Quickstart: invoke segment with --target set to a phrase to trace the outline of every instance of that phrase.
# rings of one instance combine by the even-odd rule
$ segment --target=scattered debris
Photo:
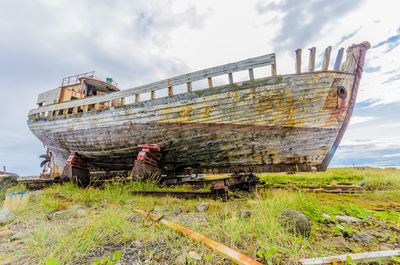
[[[280,217],[286,225],[287,225],[289,229],[293,231],[293,229],[297,232],[304,236],[308,236],[310,234],[311,230],[311,224],[309,220],[302,214],[294,210],[290,209],[285,209],[287,210],[282,211],[280,215]]]

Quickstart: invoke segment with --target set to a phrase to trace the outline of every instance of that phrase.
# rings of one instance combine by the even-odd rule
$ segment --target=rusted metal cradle
[[[38,100],[39,107],[29,112],[28,127],[54,155],[54,175],[60,175],[71,151],[79,153],[86,163],[90,171],[131,170],[140,148],[139,144],[157,144],[161,149],[162,160],[152,159],[163,174],[213,173],[299,171],[314,171],[326,169],[343,136],[352,114],[362,73],[366,53],[370,43],[365,42],[348,47],[345,60],[342,64],[344,49],[339,49],[333,70],[328,70],[332,48],[326,48],[321,70],[315,70],[315,48],[310,49],[308,72],[301,72],[301,50],[296,51],[295,74],[277,75],[275,53],[198,71],[145,85],[120,91],[112,84],[94,79],[91,74],[69,79],[74,81],[72,86],[67,79],[60,88],[42,93]],[[254,69],[267,66],[271,68],[271,76],[256,77]],[[249,71],[249,81],[235,82],[234,76],[237,71]],[[214,87],[213,78],[225,75],[228,83]],[[199,90],[194,89],[202,79],[209,85]],[[167,96],[157,97],[163,89],[168,91]],[[179,85],[185,85],[185,91],[176,90]],[[149,99],[139,96],[147,93],[151,94]]]

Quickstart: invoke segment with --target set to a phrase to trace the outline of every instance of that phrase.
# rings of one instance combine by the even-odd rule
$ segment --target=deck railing
[[[73,85],[80,83],[80,78],[85,77],[89,77],[93,78],[95,73],[95,71],[90,71],[92,72],[88,72],[76,75],[65,77],[62,79],[62,83],[61,87]]]
[[[230,85],[233,83],[233,73],[235,72],[247,70],[249,74],[249,79],[254,81],[254,76],[253,69],[265,66],[271,65],[271,74],[276,76],[276,62],[275,53],[261,56],[206,69],[182,75],[137,87],[111,93],[106,95],[96,96],[50,105],[43,106],[32,110],[28,114],[30,118],[41,118],[80,112],[86,112],[92,110],[97,110],[101,108],[109,108],[115,105],[114,101],[118,101],[117,105],[124,105],[125,98],[131,97],[135,97],[135,102],[139,102],[140,94],[151,92],[151,99],[155,99],[155,92],[162,89],[168,88],[168,96],[173,96],[173,87],[179,85],[186,84],[188,93],[192,91],[192,82],[207,79],[209,88],[213,87],[212,78],[218,76],[227,74]]]

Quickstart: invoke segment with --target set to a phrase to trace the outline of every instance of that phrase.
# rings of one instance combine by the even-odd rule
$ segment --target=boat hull
[[[28,120],[28,124],[33,133],[52,151],[59,170],[63,167],[70,152],[78,152],[87,162],[92,169],[117,170],[130,170],[138,153],[138,144],[158,144],[162,150],[162,168],[177,172],[231,172],[242,170],[257,172],[296,171],[325,170],[327,165],[325,161],[337,138],[348,113],[351,98],[357,92],[353,89],[355,74],[349,73],[327,71],[290,75],[276,76],[201,90],[188,93],[91,112],[72,114],[55,117]],[[344,97],[338,93],[338,88],[344,88],[347,93]]]

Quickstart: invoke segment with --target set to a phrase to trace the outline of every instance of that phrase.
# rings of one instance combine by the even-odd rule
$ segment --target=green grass
[[[398,170],[388,170],[348,168],[344,169],[331,169],[326,172],[287,174],[265,174],[260,177],[270,183],[288,182],[307,185],[311,183],[348,182],[357,183],[364,180],[369,187],[385,187],[391,189],[369,191],[359,196],[349,195],[303,193],[294,191],[278,190],[261,190],[257,193],[226,202],[206,200],[211,205],[207,213],[198,213],[194,207],[199,200],[184,200],[168,197],[159,198],[131,194],[135,190],[158,190],[163,189],[152,183],[131,182],[126,184],[118,183],[110,183],[101,188],[90,187],[83,189],[71,183],[66,183],[46,188],[44,194],[34,197],[29,203],[26,209],[14,212],[16,219],[11,225],[26,227],[27,236],[17,244],[4,249],[0,256],[0,261],[7,256],[16,256],[26,263],[44,264],[49,257],[55,258],[63,264],[88,263],[114,252],[105,250],[107,245],[113,244],[122,251],[134,242],[140,240],[144,246],[141,250],[140,257],[154,262],[174,264],[177,257],[195,251],[202,256],[201,264],[231,264],[220,255],[210,250],[203,245],[133,213],[132,208],[148,211],[158,208],[158,215],[212,238],[266,264],[286,264],[290,258],[296,260],[307,257],[314,257],[341,254],[339,250],[328,248],[321,243],[323,239],[339,235],[343,232],[355,233],[361,229],[353,225],[328,226],[321,214],[336,215],[348,215],[360,218],[371,216],[392,226],[398,226],[400,222],[400,213],[393,211],[375,211],[370,209],[400,206],[400,191],[392,188],[399,185]],[[312,232],[308,238],[292,233],[279,219],[280,211],[289,208],[301,212],[312,222]],[[351,252],[376,250],[376,243],[370,246],[358,246]],[[240,215],[241,208],[253,211],[251,217],[247,218]],[[26,191],[21,185],[9,188],[7,192]],[[79,209],[84,209],[87,213],[82,217],[76,216]],[[176,208],[182,208],[185,212],[176,216]],[[54,213],[61,211],[62,215],[54,218]],[[183,186],[175,189],[188,189]],[[189,259],[189,264],[195,264]]]
[[[267,185],[271,185],[283,183],[290,183],[295,185],[299,184],[303,185],[318,184],[340,183],[343,182],[356,184],[360,182],[365,182],[366,187],[377,189],[382,188],[400,188],[400,170],[390,168],[386,169],[372,168],[365,167],[367,168],[333,168],[323,172],[298,172],[294,174],[278,173],[258,174],[261,180],[265,181]]]

